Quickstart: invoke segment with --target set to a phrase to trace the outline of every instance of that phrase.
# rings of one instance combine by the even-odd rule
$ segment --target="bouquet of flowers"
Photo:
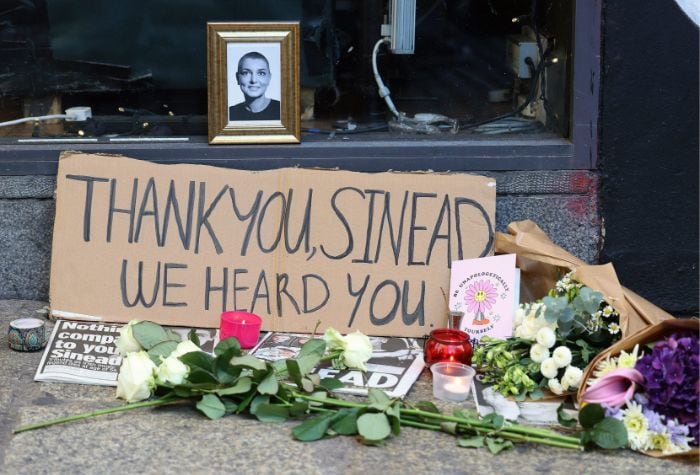
[[[699,444],[700,346],[697,321],[676,321],[655,325],[643,334],[633,335],[625,346],[634,345],[632,352],[616,349],[598,359],[593,365],[585,387],[580,389],[580,398],[584,403],[600,404],[609,416],[622,421],[626,429],[630,449],[664,455],[672,455],[688,452]]]
[[[515,396],[517,400],[542,398],[544,388],[557,395],[575,390],[579,387],[585,367],[593,357],[620,338],[619,313],[603,297],[601,293],[573,280],[570,273],[562,277],[544,298],[533,303],[521,304],[515,314],[513,337],[502,339],[484,337],[475,351],[473,361],[484,375],[483,382],[492,383],[495,390],[506,396]]]

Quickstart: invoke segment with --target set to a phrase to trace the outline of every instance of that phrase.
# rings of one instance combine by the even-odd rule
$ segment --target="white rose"
[[[158,367],[156,372],[157,378],[157,382],[160,384],[168,384],[177,385],[182,384],[189,373],[189,367],[179,360],[179,357],[172,355],[165,359],[164,359]]]
[[[169,357],[173,356],[178,357],[191,352],[202,351],[196,344],[189,340],[186,340],[179,343],[176,348]]]
[[[119,352],[122,356],[126,356],[128,353],[141,351],[143,349],[133,335],[133,326],[140,321],[133,319],[119,330],[120,336],[115,340],[115,344]]]
[[[571,351],[565,346],[559,346],[553,351],[552,356],[558,368],[562,368],[567,367],[571,363],[572,357]]]
[[[333,328],[329,328],[324,332],[323,338],[326,343],[328,350],[340,349],[344,349],[346,346],[346,342],[344,338],[338,331]]]
[[[552,348],[556,342],[556,336],[554,332],[550,327],[544,326],[537,331],[536,338],[537,343],[541,345],[546,348]]]
[[[156,367],[145,351],[129,353],[123,360],[118,377],[116,396],[130,402],[135,402],[149,398],[152,390],[155,386],[155,378],[154,374]]]
[[[345,336],[346,347],[343,353],[343,362],[347,367],[352,368],[359,369],[363,371],[367,371],[366,363],[372,355],[372,345],[368,337],[360,332],[358,331]]]
[[[562,395],[565,390],[562,386],[557,378],[553,378],[548,380],[548,387],[552,393],[556,394],[557,395]]]
[[[582,377],[583,372],[580,368],[573,366],[568,366],[566,369],[561,381],[566,381],[568,386],[572,388],[578,388],[580,384]]]
[[[558,369],[554,359],[550,357],[546,359],[541,363],[540,370],[541,374],[545,377],[549,379],[556,378],[558,373]]]
[[[530,357],[534,362],[538,363],[542,363],[546,359],[550,357],[549,350],[545,347],[539,344],[534,344],[530,349]]]

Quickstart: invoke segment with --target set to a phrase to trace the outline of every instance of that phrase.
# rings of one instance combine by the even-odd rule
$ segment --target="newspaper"
[[[347,386],[336,391],[358,395],[367,395],[367,388],[380,388],[391,397],[402,397],[406,395],[421,373],[424,367],[422,344],[415,338],[383,337],[369,337],[373,347],[373,355],[366,365],[368,369],[366,373],[356,370],[342,369],[334,369],[329,361],[321,362],[316,370],[322,378],[335,377]],[[263,360],[272,361],[296,357],[302,345],[312,337],[306,334],[271,332],[266,335],[250,353]]]
[[[74,383],[95,385],[116,386],[118,374],[122,359],[115,345],[115,341],[123,324],[119,324],[62,320],[57,320],[45,349],[34,379],[36,381]],[[218,329],[195,329],[200,340],[200,345],[204,351],[211,352],[218,341]],[[191,328],[177,327],[165,327],[179,334],[183,341],[187,339]]]

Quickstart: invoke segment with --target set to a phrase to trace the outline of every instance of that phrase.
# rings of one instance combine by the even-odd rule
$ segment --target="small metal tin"
[[[17,351],[28,352],[41,350],[47,344],[47,336],[45,324],[43,320],[36,318],[20,318],[10,322],[8,334],[8,343],[10,348]]]

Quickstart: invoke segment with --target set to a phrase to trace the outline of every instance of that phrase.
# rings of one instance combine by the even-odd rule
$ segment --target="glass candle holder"
[[[424,346],[424,359],[425,363],[429,368],[433,363],[444,362],[453,362],[471,365],[472,353],[472,347],[468,335],[463,331],[455,329],[443,329],[432,330],[430,335]]]

